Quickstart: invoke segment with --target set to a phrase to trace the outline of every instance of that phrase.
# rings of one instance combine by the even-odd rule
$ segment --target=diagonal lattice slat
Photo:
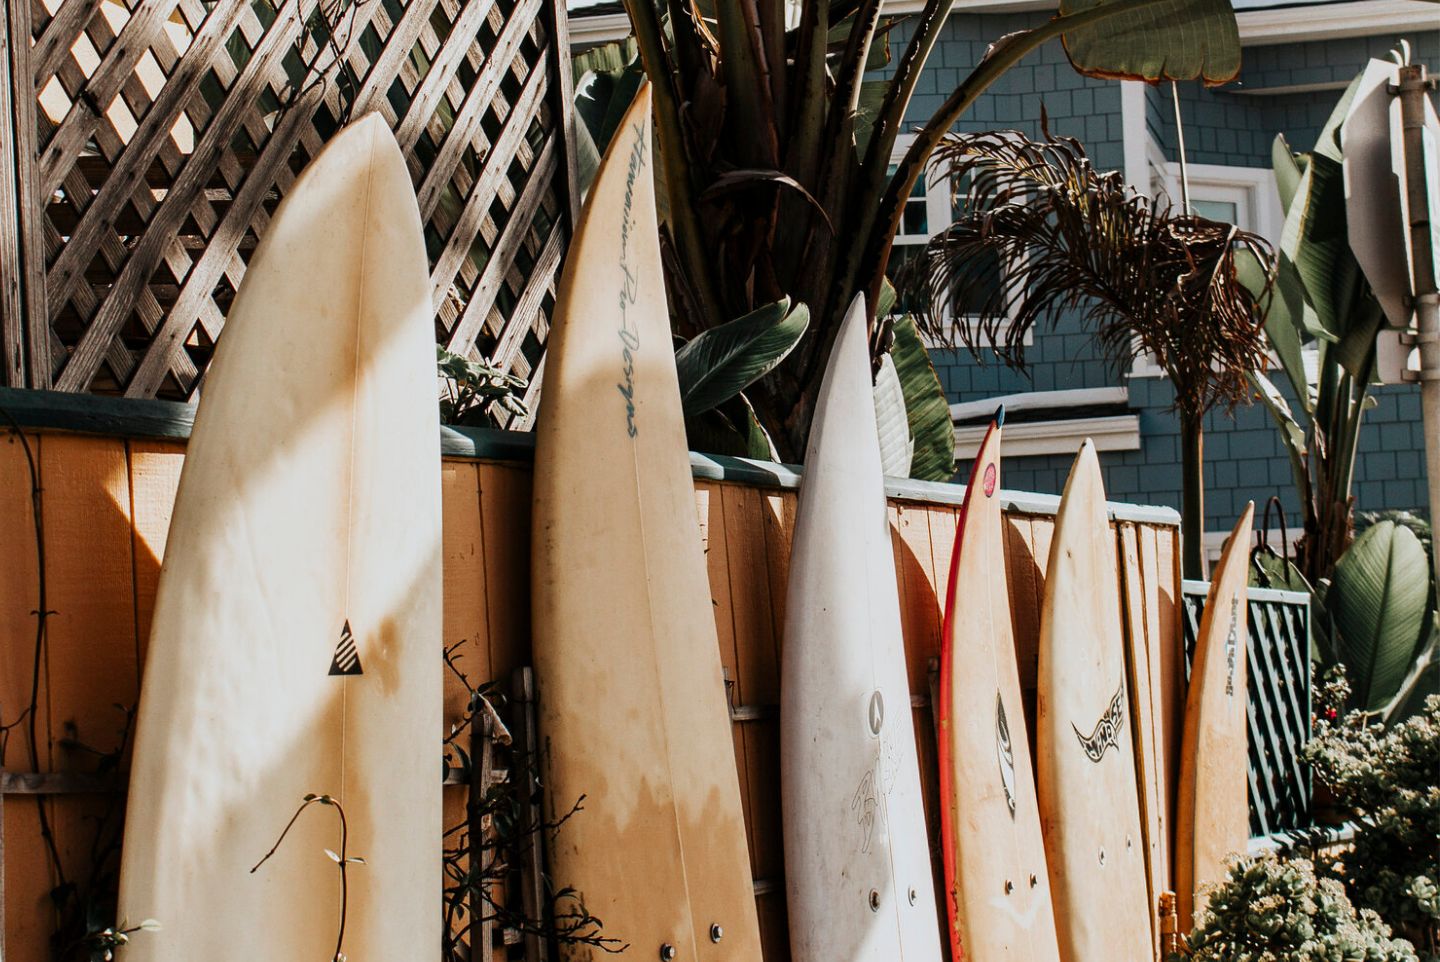
[[[340,57],[317,45],[317,0],[4,0],[5,97],[0,97],[0,380],[9,385],[176,399],[193,398],[247,263],[277,204],[347,112],[378,111],[396,131],[417,188],[432,271],[437,343],[532,379],[529,397],[537,391],[554,288],[575,210],[574,153],[565,108],[571,91],[563,0],[363,0],[337,13],[334,0],[324,0]],[[342,97],[341,67],[354,81]]]

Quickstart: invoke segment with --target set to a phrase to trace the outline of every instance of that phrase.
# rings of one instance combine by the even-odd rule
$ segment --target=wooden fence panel
[[[114,727],[111,703],[135,704],[140,654],[183,453],[183,443],[43,434],[33,440],[47,478],[42,496],[52,596],[51,652],[38,719],[46,747],[75,719],[84,735],[100,740]],[[788,960],[779,788],[779,664],[796,492],[727,482],[698,481],[696,499],[723,663],[729,675],[736,764],[742,787],[767,962]],[[522,463],[446,459],[442,466],[445,645],[459,645],[460,664],[472,681],[501,680],[529,660],[529,586],[530,470]],[[927,813],[938,846],[934,723],[930,700],[930,660],[938,655],[940,620],[956,523],[955,506],[896,499],[891,502],[892,539],[915,705],[914,712]],[[55,881],[39,836],[34,797],[9,795],[4,804],[5,949],[16,959],[42,959],[52,925],[46,894]],[[0,438],[0,530],[11,532],[9,562],[0,571],[0,629],[8,640],[34,638],[35,571],[29,509],[30,484],[22,450],[13,434]],[[1053,518],[1008,511],[1006,555],[1027,715],[1032,718],[1039,617]],[[1174,667],[1183,672],[1175,604],[1178,594],[1174,528],[1134,524],[1121,529],[1125,545],[1134,539],[1144,622],[1139,626],[1162,669],[1166,646],[1174,647]],[[67,875],[86,871],[83,816],[111,805],[106,798],[62,798],[47,802],[60,835]],[[28,701],[29,654],[25,644],[0,647],[0,718],[13,719],[18,701]],[[41,770],[88,770],[84,757],[42,747]],[[447,677],[444,708],[448,725],[463,711],[464,687]],[[1161,716],[1179,718],[1163,671],[1154,669]],[[3,765],[12,772],[29,768],[25,750],[12,735]],[[462,792],[446,790],[446,825],[458,824],[463,816]]]
[[[0,32],[7,39],[0,116],[0,384],[187,400],[195,395],[245,268],[279,199],[347,116],[377,110],[397,133],[417,188],[429,257],[438,344],[537,380],[555,283],[577,202],[564,0],[215,0],[5,0]],[[323,44],[322,13],[334,20],[334,46]]]

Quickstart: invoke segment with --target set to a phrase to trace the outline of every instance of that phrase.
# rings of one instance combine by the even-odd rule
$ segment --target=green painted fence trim
[[[24,428],[137,439],[188,440],[193,426],[195,404],[7,388],[0,388],[0,408]],[[523,463],[534,462],[534,434],[487,428],[441,426],[441,451],[443,457]],[[798,466],[692,452],[690,458],[694,478],[782,489],[798,489],[802,473]],[[886,496],[916,503],[962,505],[966,489],[964,484],[885,478]],[[1178,527],[1180,514],[1170,507],[1108,502],[1107,509],[1113,520]],[[1059,496],[1001,489],[1002,507],[1009,511],[1051,517],[1058,511]]]

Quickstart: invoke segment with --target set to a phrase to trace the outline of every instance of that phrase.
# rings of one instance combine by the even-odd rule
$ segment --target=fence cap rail
[[[0,388],[0,408],[23,428],[139,439],[188,440],[193,426],[196,405],[174,401],[129,399],[62,392]],[[441,427],[441,450],[444,457],[527,463],[533,461],[534,436],[529,433],[489,428],[446,426]],[[803,469],[798,466],[694,452],[689,455],[694,478],[784,489],[798,488]],[[954,505],[962,505],[966,489],[964,484],[886,477],[886,496],[906,501]],[[1174,508],[1109,502],[1106,507],[1112,520],[1177,527],[1181,518]],[[1013,512],[1047,516],[1057,513],[1060,496],[1001,489],[1002,507]]]
[[[1265,588],[1250,586],[1247,590],[1247,599],[1252,602],[1266,602],[1301,605],[1308,605],[1312,597],[1307,592]],[[1186,578],[1182,583],[1182,592],[1187,595],[1207,596],[1211,582]]]

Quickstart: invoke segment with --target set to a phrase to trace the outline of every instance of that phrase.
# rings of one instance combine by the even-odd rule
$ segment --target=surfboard
[[[1067,480],[1056,521],[1046,576],[1038,657],[1037,726],[1037,793],[1054,905],[1057,936],[1062,962],[1147,962],[1153,958],[1145,856],[1140,816],[1116,562],[1116,539],[1109,526],[1100,467],[1093,443],[1085,440]]]
[[[156,598],[138,714],[120,880],[120,916],[131,924],[153,917],[163,929],[135,934],[124,954],[131,961],[332,959],[344,913],[344,952],[351,962],[384,962],[431,953],[440,943],[442,694],[439,441],[432,311],[420,216],[404,159],[385,121],[372,113],[339,132],[302,173],[268,225],[232,305],[204,387],[180,481]],[[254,870],[310,794],[331,796],[340,806],[313,803],[300,813],[274,855]],[[365,861],[346,865],[345,878],[325,850]]]
[[[864,302],[857,296],[843,322],[819,392],[799,495],[787,594],[781,680],[781,785],[786,884],[792,958],[797,962],[939,962],[940,934],[922,801],[891,538],[872,395]]]
[[[1194,913],[1204,905],[1200,887],[1226,878],[1226,857],[1246,852],[1249,834],[1247,692],[1248,611],[1246,595],[1254,504],[1250,502],[1235,526],[1213,574],[1197,637],[1186,701],[1177,807],[1176,884],[1179,931],[1191,931]]]
[[[759,934],[743,812],[713,611],[695,506],[658,244],[651,149],[650,87],[642,87],[607,150],[572,242],[557,293],[536,447],[532,544],[532,619],[547,806],[552,821],[565,820],[551,840],[551,874],[555,887],[575,890],[558,908],[601,919],[599,936],[639,959],[724,960],[760,958]]]
[[[1000,494],[1003,408],[988,430],[973,463],[956,532],[942,634],[938,711],[942,836],[952,957],[956,959],[1052,962],[1058,955],[1050,888],[1011,621]]]

